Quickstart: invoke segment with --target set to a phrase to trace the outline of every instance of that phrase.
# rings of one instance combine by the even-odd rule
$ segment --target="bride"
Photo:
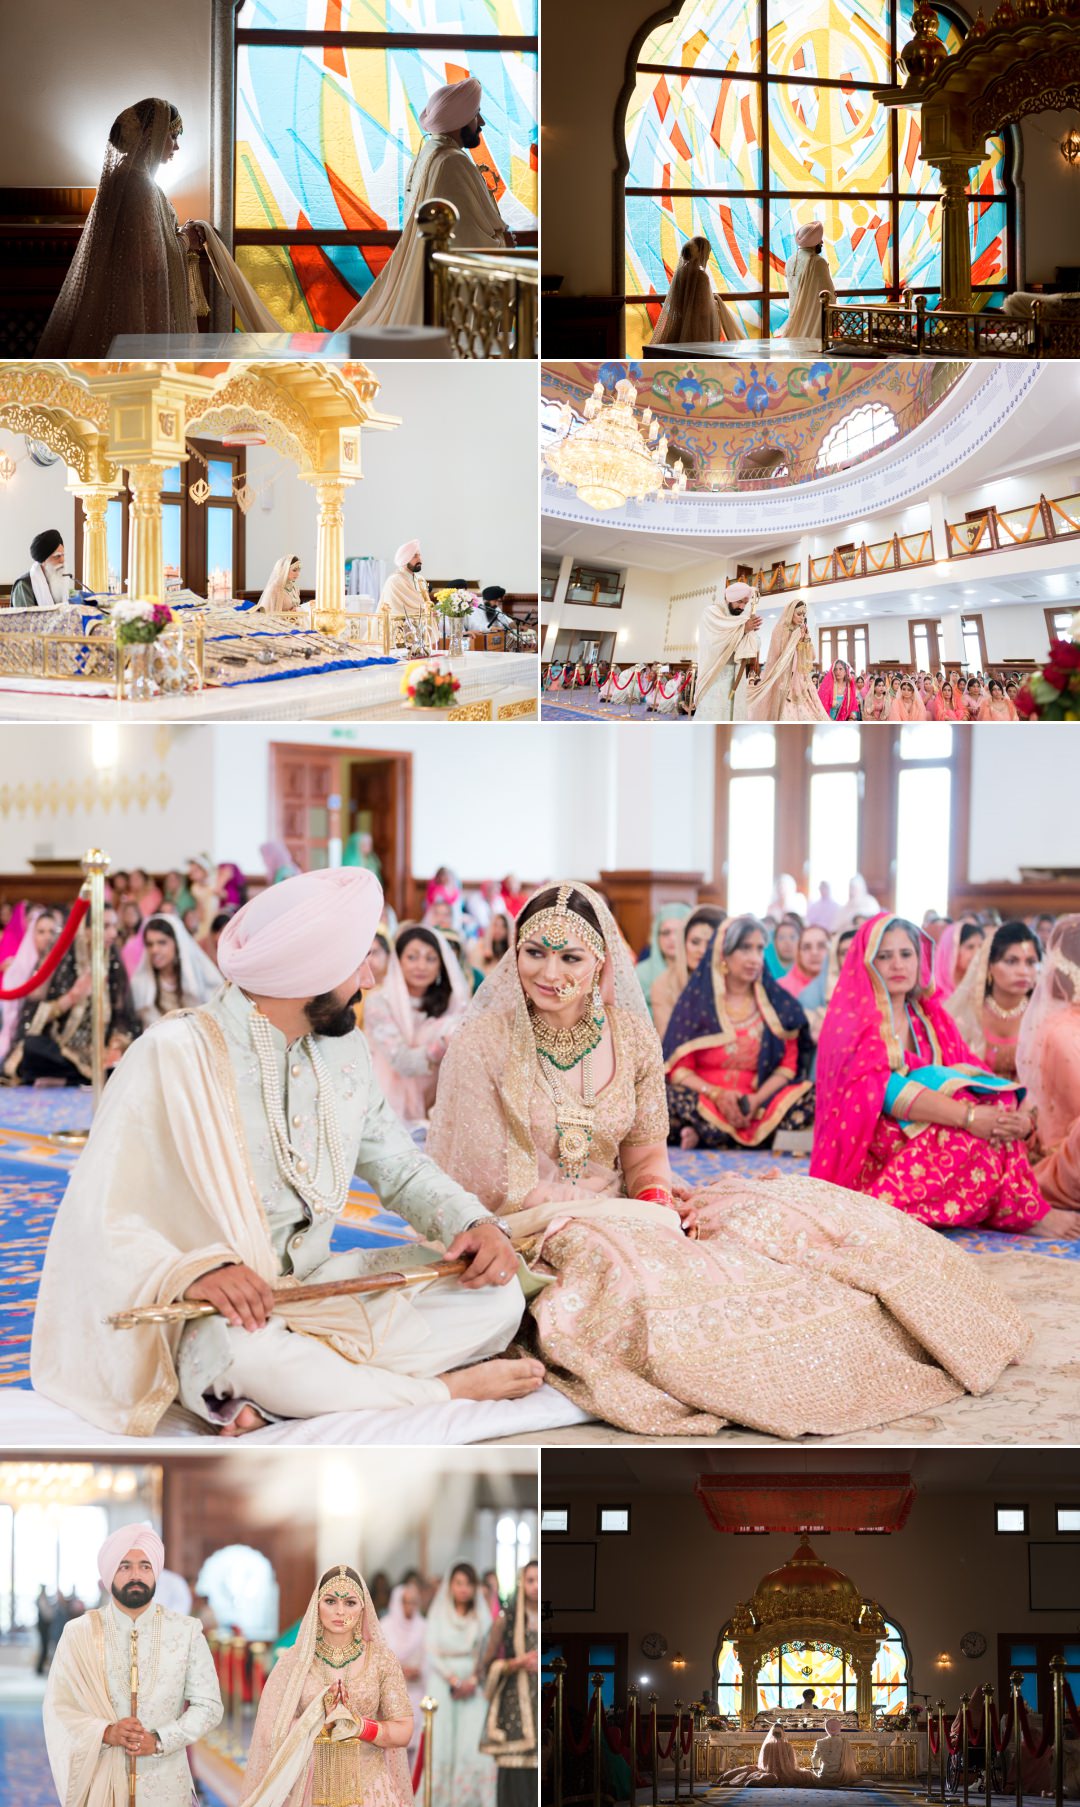
[[[584,886],[564,884],[541,890],[519,914],[512,947],[475,996],[445,1056],[426,1148],[436,1163],[490,1208],[512,1217],[534,1280],[526,1333],[547,1367],[549,1381],[590,1413],[626,1430],[654,1436],[711,1434],[730,1422],[785,1438],[850,1433],[931,1409],[966,1392],[984,1394],[1027,1347],[1031,1334],[1012,1306],[973,1259],[896,1209],[824,1181],[726,1176],[694,1196],[677,1196],[668,1161],[663,1059],[629,952],[602,898]]]
[[[312,1801],[343,1807],[414,1807],[405,1749],[412,1734],[413,1716],[401,1667],[385,1641],[366,1586],[354,1569],[343,1565],[325,1572],[313,1593],[294,1646],[280,1655],[261,1698],[244,1777],[243,1807],[308,1807]]]
[[[758,721],[816,722],[829,720],[829,714],[821,701],[812,677],[814,659],[813,646],[808,627],[807,606],[802,598],[792,598],[771,634],[762,681],[749,699],[748,718]]]

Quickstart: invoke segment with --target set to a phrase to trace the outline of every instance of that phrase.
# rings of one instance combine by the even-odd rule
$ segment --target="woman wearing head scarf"
[[[658,979],[677,963],[682,937],[682,928],[691,914],[691,905],[681,901],[673,901],[661,906],[654,916],[651,927],[649,951],[638,964],[636,970],[641,987],[652,1014],[652,987]]]
[[[848,899],[842,908],[835,925],[837,931],[857,924],[862,920],[878,913],[881,907],[877,900],[870,892],[864,878],[860,873],[855,873],[849,882]]]
[[[861,713],[863,722],[888,720],[892,703],[888,681],[884,675],[877,674],[868,685],[862,703]]]
[[[272,884],[280,883],[285,879],[296,875],[299,869],[284,842],[280,840],[270,840],[260,844],[259,850],[265,866],[268,882]]]
[[[991,678],[981,702],[977,718],[981,722],[1015,721],[1019,719],[1018,712],[1006,692],[1005,686],[997,679]]]
[[[10,914],[0,934],[0,983],[5,983],[4,976],[10,963],[21,948],[26,932],[31,920],[32,910],[25,900],[19,900],[10,907]]]
[[[801,915],[790,908],[781,916],[765,949],[764,962],[766,972],[771,979],[778,982],[790,973],[795,962],[799,939],[805,927]]]
[[[414,1715],[413,1732],[407,1744],[410,1766],[415,1760],[421,1733],[420,1705],[427,1692],[428,1672],[427,1629],[422,1610],[422,1596],[418,1577],[412,1572],[392,1590],[387,1610],[380,1620],[380,1629],[387,1644],[398,1660]]]
[[[813,1096],[809,1080],[810,1040],[803,1011],[796,1001],[781,991],[764,969],[765,931],[755,917],[743,916],[730,920],[714,937],[709,958],[702,962],[675,1009],[663,1042],[671,1132],[679,1134],[681,1147],[768,1146],[779,1129],[805,1129],[813,1119]]]
[[[539,1708],[538,1667],[539,1586],[538,1565],[534,1560],[521,1569],[515,1596],[492,1629],[481,1662],[488,1710],[480,1750],[495,1761],[497,1772],[497,1807],[534,1807],[537,1790]]]
[[[399,931],[382,986],[366,999],[363,1029],[372,1050],[376,1078],[390,1105],[407,1121],[423,1121],[434,1103],[440,1065],[450,1038],[460,1022],[470,996],[470,987],[460,963],[440,931],[413,924]]]
[[[285,555],[277,560],[256,606],[259,611],[269,613],[295,613],[306,606],[301,599],[299,585],[301,562],[298,555]]]
[[[33,909],[18,918],[25,927],[17,950],[0,979],[3,989],[11,991],[21,988],[40,967],[55,942],[61,926],[61,912],[48,908]],[[42,996],[44,986],[25,1000],[8,998],[0,1002],[0,1070],[11,1046],[24,1004]]]
[[[830,940],[828,955],[822,970],[799,994],[799,1003],[807,1018],[809,1029],[815,1048],[811,1069],[811,1078],[816,1075],[816,1049],[827,1008],[835,991],[841,969],[854,940],[855,928],[849,927],[835,932]]]
[[[1043,951],[1037,936],[1024,922],[1012,921],[1000,925],[992,935],[984,934],[963,978],[945,1004],[967,1045],[998,1077],[1017,1078],[1017,1050],[1023,1019],[1037,980]]]
[[[43,991],[23,1001],[2,1071],[10,1081],[26,1084],[46,1078],[69,1085],[89,1084],[92,1078],[91,960],[89,922],[86,918]],[[105,1019],[105,1067],[111,1070],[140,1029],[125,970],[115,945],[106,948]]]
[[[433,1799],[460,1807],[495,1807],[496,1773],[489,1757],[480,1751],[488,1709],[478,1669],[491,1629],[491,1615],[474,1567],[466,1562],[457,1562],[435,1593],[426,1621],[429,1692],[438,1704],[434,1754]]]
[[[925,1223],[951,1227],[980,1223],[996,1229],[1031,1230],[1049,1211],[1033,1178],[1024,1145],[1034,1122],[1016,1082],[994,1077],[974,1058],[932,984],[930,939],[906,920],[883,912],[859,929],[826,1014],[818,1045],[816,1118],[811,1174],[888,1202]]]
[[[804,722],[828,721],[829,717],[812,679],[814,660],[813,646],[808,627],[807,604],[802,598],[794,597],[789,600],[770,637],[762,680],[749,699],[747,713],[751,721]]]
[[[927,718],[927,710],[913,680],[906,676],[900,682],[899,689],[891,705],[888,719],[892,722],[905,722],[922,721]]]
[[[534,1282],[524,1333],[548,1370],[548,1382],[588,1413],[642,1436],[711,1435],[729,1421],[782,1437],[866,1428],[972,1391],[986,1391],[1031,1337],[1013,1308],[972,1259],[902,1213],[834,1186],[733,1172],[692,1197],[676,1196],[670,1167],[663,1059],[628,952],[609,909],[591,888],[566,883],[541,889],[523,910],[514,947],[477,993],[444,1061],[426,1150],[443,1171],[510,1220]]]
[[[936,993],[942,1001],[949,999],[969,968],[976,952],[984,938],[984,929],[970,917],[963,917],[946,924],[935,944],[933,955],[933,982]]]
[[[243,1781],[242,1807],[309,1807],[313,1801],[340,1807],[414,1807],[406,1749],[414,1728],[414,1716],[400,1666],[384,1636],[363,1581],[355,1569],[343,1564],[324,1573],[313,1593],[294,1645],[281,1653],[261,1696]]]
[[[131,980],[132,996],[142,1027],[146,1029],[174,1010],[197,1008],[208,1001],[222,986],[223,981],[218,969],[192,938],[179,920],[170,916],[156,915],[149,918],[143,928],[141,958]]]
[[[801,1000],[805,991],[824,970],[829,952],[829,936],[823,926],[808,924],[800,931],[793,964],[778,982],[780,989]]]
[[[1035,1178],[1053,1209],[1044,1230],[1071,1237],[1080,1234],[1080,914],[1063,915],[1052,928],[1043,969],[1021,1025],[1017,1062],[1018,1072],[1037,1117]]]
[[[189,283],[188,255],[198,251],[198,229],[191,222],[181,230],[176,214],[158,182],[158,170],[175,156],[184,126],[177,108],[163,99],[150,98],[125,109],[112,124],[98,189],[67,275],[38,346],[39,357],[107,356],[113,338],[120,334],[192,334],[196,329],[196,306]]]
[[[809,338],[820,344],[822,325],[822,290],[834,303],[836,298],[833,279],[823,252],[823,226],[817,221],[797,227],[795,234],[795,249],[786,261],[785,272],[790,299],[789,315],[783,336],[789,339]]]
[[[685,241],[680,250],[677,267],[652,336],[653,344],[710,343],[746,338],[745,332],[736,314],[714,290],[708,269],[712,249],[708,239],[698,236]]]
[[[774,1721],[759,1748],[757,1763],[740,1765],[723,1773],[718,1779],[722,1786],[778,1786],[783,1787],[816,1786],[814,1778],[800,1769],[793,1747],[785,1738],[780,1724]]]
[[[674,961],[653,981],[648,999],[649,1007],[658,1036],[663,1039],[673,1011],[691,976],[707,952],[716,928],[725,918],[725,912],[717,906],[703,905],[696,908],[677,931]]]
[[[836,721],[861,720],[861,705],[852,669],[845,661],[838,659],[824,676],[818,688],[819,698],[830,719]]]
[[[927,711],[930,718],[936,721],[966,721],[968,716],[962,700],[957,694],[954,684],[946,678],[937,688],[936,693],[927,705]]]

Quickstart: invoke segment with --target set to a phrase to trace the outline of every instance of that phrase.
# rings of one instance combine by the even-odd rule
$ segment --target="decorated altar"
[[[913,1780],[926,1764],[925,1736],[912,1730],[898,1731],[891,1728],[871,1731],[843,1729],[841,1734],[851,1745],[859,1777],[894,1781]],[[756,1763],[768,1727],[740,1732],[709,1729],[695,1734],[695,1778],[712,1781],[728,1770]],[[810,1771],[813,1748],[824,1729],[785,1731],[786,1740],[795,1754],[800,1769]]]

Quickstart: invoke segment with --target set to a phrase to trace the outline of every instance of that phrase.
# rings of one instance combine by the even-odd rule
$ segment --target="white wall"
[[[178,107],[185,122],[181,148],[164,180],[181,217],[207,217],[210,209],[209,129],[211,0],[184,0],[184,5],[170,5],[161,0],[108,0],[105,5],[79,0],[48,0],[47,6],[5,4],[3,8],[3,103],[0,107],[0,161],[6,185],[14,187],[98,187],[110,124],[125,107],[147,96],[164,97]]]
[[[1026,282],[1053,282],[1057,266],[1080,264],[1080,169],[1067,165],[1058,148],[1067,129],[1077,127],[1077,114],[1074,108],[1066,112],[1045,112],[1022,123]]]
[[[43,528],[54,527],[64,534],[68,570],[74,570],[76,500],[66,491],[67,469],[62,462],[45,469],[38,466],[27,456],[23,437],[0,427],[0,450],[18,461],[15,475],[8,483],[0,486],[0,582],[7,586],[28,570],[30,540]]]
[[[1068,774],[1074,769],[1076,728],[1068,724],[1049,723],[1004,732],[999,728],[974,734],[970,852],[970,877],[973,882],[986,882],[1002,878],[1018,881],[1021,867],[1034,868],[1051,864],[1060,868],[1080,868],[1080,818],[1075,810],[1061,805],[1068,794]]]

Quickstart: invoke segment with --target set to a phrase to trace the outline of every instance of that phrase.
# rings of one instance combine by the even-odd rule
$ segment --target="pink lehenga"
[[[361,1652],[343,1667],[332,1666],[318,1654],[319,1588],[313,1593],[294,1646],[282,1653],[270,1675],[261,1698],[246,1765],[241,1807],[413,1807],[411,1780],[404,1748],[383,1748],[357,1739],[361,1720],[407,1719],[412,1713],[402,1669],[384,1639],[367,1588],[363,1584],[364,1609],[360,1624]]]
[[[1017,1057],[1018,1072],[1037,1114],[1036,1177],[1043,1195],[1053,1207],[1080,1211],[1080,914],[1061,917],[1051,932],[1044,965],[1021,1025]]]
[[[813,646],[806,623],[799,624],[794,620],[795,610],[803,600],[795,596],[788,602],[770,637],[763,678],[747,704],[748,718],[755,721],[806,722],[828,721],[830,717],[820,698],[812,677],[814,661]]]
[[[670,1191],[663,1059],[632,964],[609,910],[580,885],[600,921],[606,948],[602,985],[615,1072],[587,1108],[577,1092],[556,1104],[540,1063],[513,947],[474,998],[443,1063],[427,1149],[438,1164],[493,1210],[512,1217],[534,1282],[522,1340],[544,1360],[551,1384],[594,1415],[629,1431],[654,1436],[716,1434],[728,1421],[784,1438],[848,1433],[933,1408],[966,1392],[985,1393],[1027,1346],[1030,1333],[1012,1306],[972,1259],[903,1214],[837,1186],[805,1179],[726,1177],[695,1195],[699,1239],[685,1235],[677,1209],[657,1200]]]

